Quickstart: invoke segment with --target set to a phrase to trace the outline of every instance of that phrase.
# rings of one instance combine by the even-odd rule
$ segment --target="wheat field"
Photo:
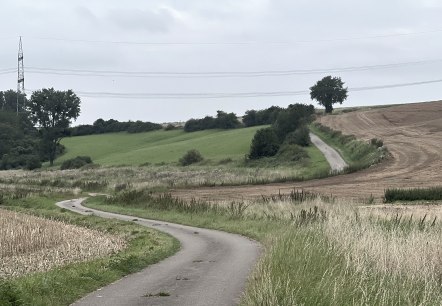
[[[125,247],[124,238],[58,221],[50,220],[11,211],[0,209],[0,278],[6,278],[15,277],[32,272],[43,271],[70,263],[101,257],[117,252]]]

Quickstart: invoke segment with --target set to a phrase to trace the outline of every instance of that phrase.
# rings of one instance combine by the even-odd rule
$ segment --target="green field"
[[[152,164],[177,162],[180,157],[190,149],[196,149],[200,151],[204,158],[214,161],[218,161],[229,158],[233,160],[243,159],[249,150],[252,139],[256,131],[263,126],[230,130],[208,130],[190,133],[179,130],[167,131],[163,130],[137,134],[117,133],[72,137],[63,139],[62,144],[67,147],[66,153],[55,161],[55,165],[59,165],[63,161],[81,155],[90,156],[94,162],[105,166],[126,165],[138,165],[148,163]]]

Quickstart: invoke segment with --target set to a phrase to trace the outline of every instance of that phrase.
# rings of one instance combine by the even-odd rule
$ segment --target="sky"
[[[442,0],[376,0],[366,1],[344,0],[226,0],[222,1],[200,0],[125,0],[79,0],[75,1],[59,0],[0,0],[0,90],[17,89],[17,54],[19,37],[22,36],[24,56],[25,88],[29,98],[33,90],[52,87],[58,90],[73,89],[81,99],[81,114],[74,124],[92,124],[96,119],[137,120],[157,122],[173,122],[216,115],[217,110],[235,113],[240,116],[248,109],[262,109],[275,105],[284,107],[293,103],[318,104],[310,99],[309,88],[326,75],[341,77],[349,89],[349,96],[342,107],[389,104],[439,100],[442,96]]]

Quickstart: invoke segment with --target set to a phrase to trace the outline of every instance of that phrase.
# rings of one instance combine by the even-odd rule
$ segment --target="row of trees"
[[[112,119],[108,120],[104,120],[100,118],[95,121],[92,125],[81,125],[74,127],[70,128],[69,131],[71,136],[80,136],[87,135],[108,133],[121,132],[135,133],[146,132],[162,129],[162,125],[150,122],[134,121],[120,122],[116,120]]]
[[[241,122],[237,118],[236,114],[232,113],[228,113],[221,111],[217,111],[217,115],[216,118],[209,116],[204,117],[206,118],[200,119],[191,119],[186,122],[184,126],[184,131],[189,132],[199,131],[203,130],[212,129],[234,129],[242,126]]]
[[[41,161],[48,160],[52,166],[54,159],[62,150],[60,143],[61,139],[68,134],[68,129],[71,121],[79,116],[80,112],[80,100],[72,90],[62,91],[57,91],[52,88],[34,91],[29,100],[24,97],[20,97],[19,101],[24,101],[19,106],[19,113],[16,113],[17,107],[17,96],[12,95],[12,91],[3,92],[0,98],[2,105],[0,112],[0,155],[1,159],[0,168],[5,169],[23,167],[31,169],[41,166]]]

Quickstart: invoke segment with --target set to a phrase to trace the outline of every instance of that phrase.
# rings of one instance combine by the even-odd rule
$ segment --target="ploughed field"
[[[173,195],[185,198],[193,197],[214,200],[244,199],[259,197],[264,194],[274,194],[288,192],[295,187],[318,193],[341,197],[358,199],[372,197],[381,198],[386,188],[409,188],[439,186],[442,181],[442,101],[419,103],[364,110],[341,114],[321,117],[317,120],[322,124],[341,131],[345,134],[354,135],[360,139],[368,140],[375,137],[383,140],[391,155],[389,159],[382,162],[381,164],[359,172],[306,182],[273,184],[258,186],[219,187],[215,188],[201,188],[190,190],[176,190]]]

